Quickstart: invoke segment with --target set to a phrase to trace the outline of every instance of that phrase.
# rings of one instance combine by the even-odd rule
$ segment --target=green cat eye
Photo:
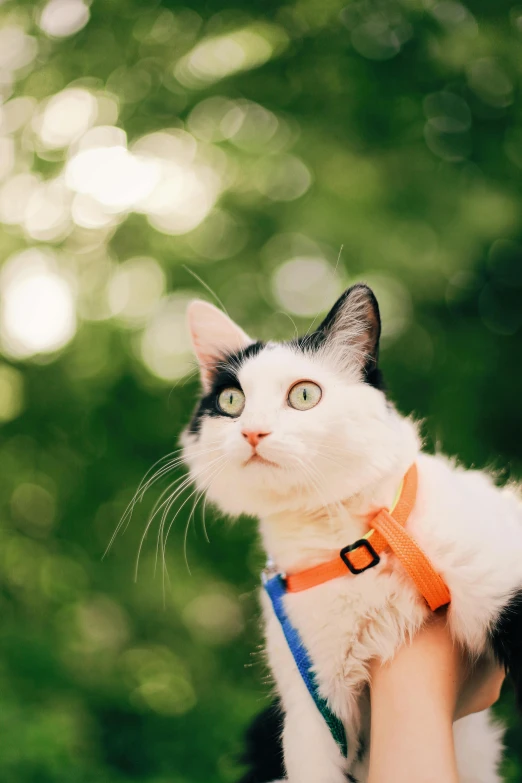
[[[322,394],[321,388],[316,384],[310,381],[301,381],[293,386],[290,390],[288,397],[288,401],[291,407],[297,410],[303,411],[311,409],[320,401]]]
[[[237,388],[226,388],[219,394],[218,401],[218,408],[225,414],[231,416],[239,416],[243,410],[245,403],[245,396],[241,390]]]

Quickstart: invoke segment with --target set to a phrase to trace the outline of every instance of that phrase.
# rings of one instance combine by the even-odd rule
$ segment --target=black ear
[[[317,347],[330,343],[340,348],[345,348],[360,366],[365,381],[379,389],[383,388],[382,378],[378,366],[379,343],[381,331],[381,322],[378,304],[375,295],[367,285],[359,283],[346,290],[337,301],[314,334],[314,341]]]

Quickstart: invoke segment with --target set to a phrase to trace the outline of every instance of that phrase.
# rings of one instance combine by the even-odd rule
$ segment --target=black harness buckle
[[[352,574],[356,575],[362,573],[368,569],[377,565],[380,561],[380,557],[367,538],[361,538],[352,544],[345,547],[339,553],[341,558]],[[348,553],[362,546],[365,548],[371,556],[372,560],[369,564],[362,568],[358,569],[353,565],[348,557]]]

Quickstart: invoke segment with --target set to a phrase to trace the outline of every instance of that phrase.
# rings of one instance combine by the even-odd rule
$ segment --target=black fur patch
[[[282,742],[281,738],[283,727],[283,717],[279,701],[274,701],[269,707],[256,717],[247,731],[244,752],[240,760],[249,767],[239,783],[267,783],[285,778],[286,774],[284,768]]]
[[[511,599],[501,612],[490,635],[491,644],[495,655],[499,663],[505,667],[514,685],[518,707],[522,712],[522,588]]]
[[[364,381],[369,385],[381,391],[386,392],[386,385],[381,371],[378,367],[368,368],[367,365],[364,369]]]
[[[237,352],[225,355],[217,364],[212,376],[212,383],[210,391],[202,397],[196,409],[189,426],[189,432],[195,435],[199,433],[202,418],[206,416],[224,416],[223,412],[219,409],[217,403],[220,392],[227,387],[233,387],[242,390],[237,375],[237,370],[243,361],[259,354],[266,344],[258,341]]]

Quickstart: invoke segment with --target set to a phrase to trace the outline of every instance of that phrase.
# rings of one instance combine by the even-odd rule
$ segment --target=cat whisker
[[[211,485],[219,475],[223,471],[227,464],[226,462],[218,472],[213,475],[208,486],[204,487],[195,498],[190,515],[189,516],[185,527],[184,538],[184,557],[188,572],[191,573],[187,554],[187,543],[189,530],[191,521],[194,517],[195,510],[198,503],[201,499],[203,495],[207,492]]]
[[[137,581],[138,577],[139,562],[143,545],[152,524],[161,506],[164,497],[170,490],[181,482],[187,480],[187,476],[183,476],[170,483],[167,487],[160,495],[153,508],[150,515],[140,540],[135,567],[135,581]]]
[[[190,475],[168,500],[164,502],[165,507],[161,519],[157,538],[154,571],[156,575],[159,553],[161,550],[162,556],[162,579],[163,599],[165,602],[165,578],[170,582],[170,578],[168,573],[168,569],[166,565],[165,554],[166,540],[164,534],[164,526],[170,510],[176,501],[185,489],[192,484],[192,479]]]
[[[275,314],[279,315],[283,315],[287,317],[290,321],[292,324],[294,328],[294,335],[293,340],[297,340],[299,336],[299,331],[296,324],[294,320],[289,313],[286,312],[282,310],[278,310]]]
[[[118,534],[121,530],[125,531],[130,523],[135,506],[143,500],[145,494],[152,485],[157,482],[160,478],[184,463],[184,459],[183,455],[176,457],[160,467],[148,480],[147,477],[156,466],[169,459],[172,455],[184,451],[181,447],[156,461],[147,471],[141,481],[132,499],[129,503],[117,525],[103,554],[102,559],[108,554]],[[219,451],[219,446],[214,449],[205,448],[195,452],[195,456],[200,456]]]
[[[183,456],[173,460],[158,470],[141,489],[138,499],[138,503],[142,501],[144,495],[151,485],[172,469],[182,464],[185,464],[185,460]],[[209,449],[207,448],[195,453],[195,456],[201,456],[210,454],[220,450],[220,447],[218,447]]]
[[[208,534],[205,516],[206,508],[208,497],[208,495],[205,495],[205,496],[202,509],[202,525],[204,534],[206,541],[206,542],[210,544],[210,539]]]
[[[185,270],[208,291],[220,306],[224,312],[228,315],[228,311],[222,301],[214,290],[210,286],[206,281],[205,281],[191,269],[186,265],[182,265]]]
[[[167,517],[170,510],[176,501],[185,489],[202,476],[224,457],[217,457],[194,475],[188,475],[170,497],[166,499],[156,511],[155,516],[163,508],[158,534],[156,550],[155,573],[157,565],[159,549],[164,550],[164,528]]]
[[[138,578],[139,562],[143,546],[149,530],[157,515],[172,499],[173,503],[179,495],[188,485],[192,483],[193,478],[188,475],[183,475],[172,482],[164,489],[155,503],[148,520],[143,533],[141,537],[136,560],[135,569],[135,581]],[[162,500],[168,492],[175,488],[172,494],[166,500]],[[156,548],[156,560],[155,571],[157,563],[158,552]]]
[[[143,482],[150,472],[159,463],[168,458],[179,450],[176,450],[156,461],[152,467],[148,469],[141,481],[132,499],[129,503],[119,521],[102,557],[102,559],[107,555],[115,539],[122,527],[126,522],[129,515],[132,516],[133,509],[136,504]]]
[[[206,491],[207,487],[204,487],[202,491],[196,487],[185,500],[181,505],[172,519],[169,524],[165,535],[162,534],[161,544],[162,546],[162,556],[163,572],[168,571],[166,563],[166,547],[170,531],[177,517],[183,508],[192,497],[197,493]],[[212,479],[220,472],[221,466],[215,469],[212,475]],[[162,530],[163,532],[166,515],[165,512],[162,518]],[[172,507],[172,503],[168,506],[167,515],[168,511]],[[222,462],[226,457],[221,457]],[[187,563],[189,574],[191,573]],[[206,482],[209,479],[205,479]]]
[[[191,372],[184,375],[180,377],[172,387],[169,392],[168,399],[168,403],[170,404],[172,394],[180,385],[184,385],[192,380],[195,376],[200,374],[200,368],[197,362],[193,361],[194,368]]]

